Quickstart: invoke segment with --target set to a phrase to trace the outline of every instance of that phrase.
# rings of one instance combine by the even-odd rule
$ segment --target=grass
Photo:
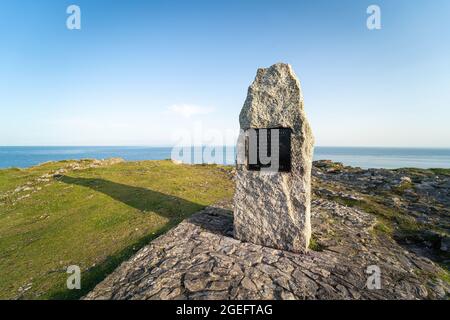
[[[393,195],[388,193],[384,193],[379,195],[359,194],[360,198],[359,200],[338,196],[325,195],[321,196],[314,195],[314,197],[323,197],[349,207],[355,207],[373,215],[378,219],[373,229],[373,234],[379,236],[381,240],[386,236],[402,242],[405,240],[422,242],[425,240],[435,245],[440,242],[437,236],[434,232],[427,231],[434,231],[438,233],[445,233],[445,230],[435,225],[419,222],[412,216],[401,209],[384,204],[383,197],[389,197]],[[439,253],[435,261],[442,267],[443,272],[432,277],[441,279],[445,282],[450,283],[450,271],[448,263],[448,254]],[[333,184],[325,183],[316,179],[314,182],[314,188],[324,188],[338,192],[343,191],[351,194],[351,191],[337,183]],[[415,174],[434,174],[432,171],[436,170],[435,174],[445,174],[445,172],[450,172],[450,169],[409,169],[398,169],[401,170],[414,171]],[[413,187],[410,183],[406,182],[398,189],[392,192],[401,196],[405,190]],[[309,249],[317,251],[323,250],[313,238]]]
[[[394,169],[393,171],[401,172],[405,172],[407,174],[414,176],[426,176],[439,175],[443,175],[450,176],[450,168],[432,168],[428,169],[414,168],[402,168],[400,169]]]
[[[437,276],[438,278],[447,283],[450,284],[450,271],[449,271],[445,269],[444,268],[443,272],[439,273]]]
[[[430,226],[416,221],[416,219],[400,209],[384,204],[383,196],[389,197],[393,194],[379,195],[360,194],[360,199],[354,199],[338,196],[324,196],[328,199],[349,207],[356,207],[377,217],[377,223],[374,227],[374,231],[389,234],[389,236],[397,236],[413,238],[418,234],[425,230],[429,230]],[[315,181],[315,186],[337,191],[353,192],[351,190],[347,190],[338,184],[331,185],[331,184]],[[394,190],[394,194],[401,194],[407,189],[411,187],[410,183],[406,182],[398,190]]]
[[[318,241],[314,236],[313,234],[310,240],[309,247],[310,251],[311,250],[319,252],[324,250],[325,248],[325,246],[324,246],[320,243]]]
[[[414,184],[411,182],[406,181],[404,182],[403,182],[399,185],[394,187],[393,190],[393,192],[399,195],[403,195],[405,192],[405,191],[409,190],[414,189]]]
[[[378,220],[374,227],[374,231],[376,232],[388,234],[393,234],[393,228],[391,223],[389,223],[389,221],[385,219],[378,219]]]
[[[13,189],[19,185],[38,177],[49,171],[58,169],[69,161],[62,161],[60,162],[56,162],[46,163],[29,169],[25,169],[13,168],[0,170],[0,193]]]
[[[362,200],[356,200],[338,197],[333,197],[333,200],[349,207],[356,207],[364,211],[374,215],[379,219],[374,230],[387,233],[394,235],[399,233],[404,236],[413,236],[422,229],[429,229],[429,227],[421,224],[412,217],[398,209],[384,205],[381,199],[379,199],[375,196],[364,196]]]
[[[450,169],[438,168],[429,169],[435,174],[438,175],[443,175],[450,176]]]
[[[227,167],[208,165],[191,166],[174,164],[170,161],[145,161],[141,162],[126,162],[104,167],[71,171],[45,184],[38,185],[42,188],[19,201],[9,194],[0,199],[0,298],[49,299],[75,299],[87,293],[108,274],[140,248],[193,213],[217,201],[232,197],[233,184],[229,176]],[[23,170],[15,169],[0,170],[0,194],[4,194],[50,171],[60,168],[65,162],[47,164]],[[79,265],[82,271],[82,290],[66,290],[66,270],[69,265]],[[30,285],[30,289],[24,292],[19,289]]]

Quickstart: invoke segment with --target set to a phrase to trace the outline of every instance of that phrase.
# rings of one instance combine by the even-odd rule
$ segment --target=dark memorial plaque
[[[254,171],[259,171],[263,168],[271,168],[274,163],[271,161],[262,161],[261,156],[273,159],[278,157],[278,168],[275,172],[291,172],[291,129],[287,128],[269,128],[267,129],[259,128],[257,129],[251,129],[255,134],[250,134],[246,137],[245,148],[247,170]],[[278,146],[272,145],[272,136],[275,130],[278,130],[279,140]],[[257,154],[252,157],[250,153],[252,149],[252,145]],[[266,143],[264,143],[264,133],[266,136]],[[274,155],[271,151],[275,151]]]

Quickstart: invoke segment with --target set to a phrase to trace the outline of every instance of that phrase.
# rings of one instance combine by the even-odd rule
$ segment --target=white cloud
[[[197,106],[196,105],[182,104],[177,104],[169,107],[168,110],[173,114],[184,117],[188,118],[194,115],[201,115],[208,114],[214,111],[213,108]]]

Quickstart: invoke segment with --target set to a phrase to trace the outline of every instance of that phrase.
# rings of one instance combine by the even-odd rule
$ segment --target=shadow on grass
[[[140,239],[131,245],[110,256],[98,265],[83,272],[82,273],[82,288],[79,290],[72,290],[64,289],[59,286],[50,291],[49,299],[59,300],[66,299],[78,299],[82,297],[92,290],[97,284],[103,280],[119,266],[123,262],[127,260],[137,251],[159,236],[163,234],[179,223],[185,218],[192,214],[206,207],[200,204],[194,203],[180,198],[144,188],[130,186],[102,179],[81,178],[77,178],[66,176],[62,176],[56,179],[65,183],[87,187],[107,195],[114,199],[144,212],[154,212],[169,219],[168,223],[154,234],[148,235]]]
[[[57,179],[67,184],[83,186],[104,194],[131,207],[135,208],[143,212],[153,212],[170,219],[179,217],[203,209],[203,205],[170,195],[144,188],[131,186],[118,183],[102,179],[90,178],[77,178],[66,176],[62,176]]]

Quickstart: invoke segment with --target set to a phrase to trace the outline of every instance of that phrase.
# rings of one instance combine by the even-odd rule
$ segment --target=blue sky
[[[0,12],[0,145],[170,145],[177,141],[173,131],[190,134],[200,127],[205,131],[238,132],[238,115],[257,69],[281,61],[290,63],[301,80],[307,112],[316,137],[316,144],[322,146],[367,146],[450,147],[450,0],[418,1],[394,0],[294,1],[229,0],[211,1],[137,1],[76,0],[68,1],[3,0]],[[82,15],[82,30],[66,29],[66,8],[72,4],[80,5]],[[369,31],[366,27],[366,9],[372,3],[381,7],[382,29]]]

